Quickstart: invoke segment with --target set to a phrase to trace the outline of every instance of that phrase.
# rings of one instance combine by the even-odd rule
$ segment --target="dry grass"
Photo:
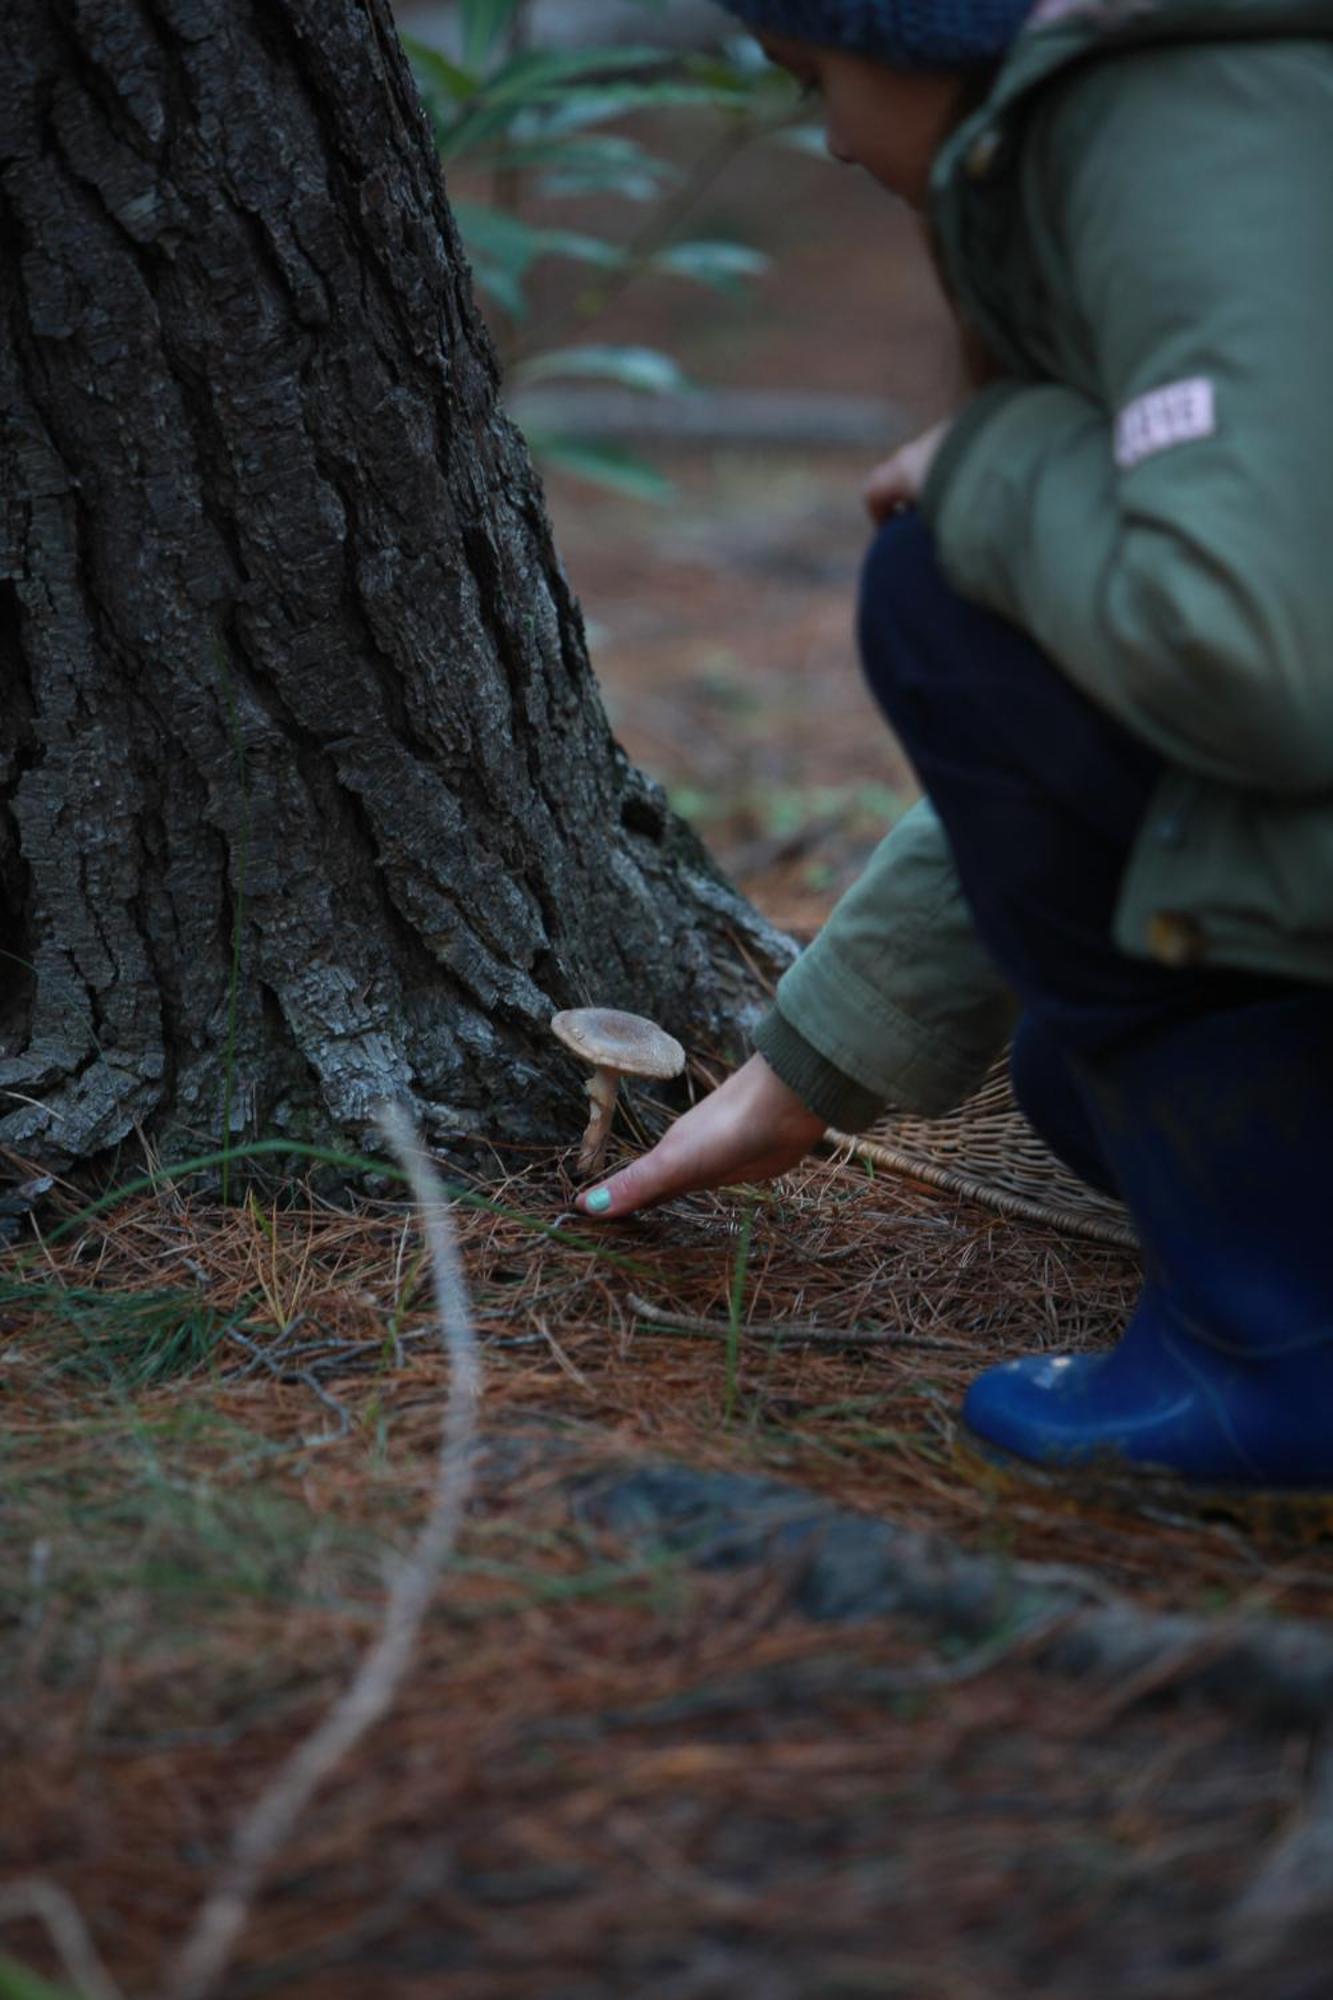
[[[773,1473],[973,1547],[1088,1567],[1151,1603],[1326,1611],[1332,1576],[1320,1552],[1259,1541],[1222,1522],[1135,1512],[1066,1488],[1000,1494],[954,1458],[953,1413],[979,1364],[1038,1345],[1092,1346],[1114,1335],[1136,1287],[1133,1260],[841,1162],[811,1164],[770,1191],[685,1200],[631,1223],[600,1230],[571,1215],[560,1161],[546,1155],[475,1185],[458,1227],[487,1365],[491,1475],[400,1702],[306,1829],[249,1938],[237,1994],[611,1995],[667,1980],[680,1935],[694,1940],[684,1993],[901,1991],[915,1999],[1024,1990],[1024,1925],[1072,1969],[1111,1910],[1129,1938],[1200,1925],[1208,1899],[1243,1887],[1245,1838],[1266,1839],[1300,1789],[1303,1746],[1251,1739],[1227,1718],[1194,1714],[1168,1734],[1133,1710],[1089,1740],[1086,1702],[1020,1662],[953,1691],[892,1701],[837,1689],[843,1664],[920,1657],[920,1637],[883,1628],[835,1642],[788,1619],[770,1579],[707,1579],[598,1544],[561,1497],[572,1471],[636,1453]],[[9,1394],[0,1460],[3,1867],[45,1870],[76,1893],[126,1990],[148,1992],[244,1801],[347,1675],[379,1616],[385,1556],[406,1545],[426,1503],[445,1377],[408,1205],[333,1201],[291,1188],[225,1207],[182,1193],[145,1194],[25,1256],[0,1304],[0,1373]],[[839,1662],[818,1697],[782,1674],[812,1656]],[[1223,1840],[1213,1771],[1248,1789]],[[4,1942],[42,1962],[38,1937],[16,1928]],[[885,1897],[901,1918],[887,1951]],[[813,1344],[811,1330],[871,1345]]]

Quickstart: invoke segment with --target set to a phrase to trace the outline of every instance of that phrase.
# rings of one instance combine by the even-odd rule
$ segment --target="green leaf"
[[[404,35],[400,38],[423,96],[441,98],[446,105],[466,101],[475,97],[481,82],[474,74],[452,62],[438,50],[412,37]]]
[[[520,323],[526,320],[528,312],[528,300],[521,284],[512,274],[482,258],[472,260],[472,273],[476,289],[491,299],[513,322]]]
[[[740,70],[736,64],[717,54],[697,54],[691,58],[686,66],[689,77],[698,84],[733,94],[751,84],[753,78]]]
[[[627,83],[588,87],[562,97],[552,112],[551,129],[577,130],[612,121],[639,112],[686,106],[713,108],[736,104],[736,94],[686,82],[663,81],[643,84]]]
[[[496,110],[488,108],[478,99],[452,119],[444,120],[438,116],[438,100],[433,100],[436,113],[436,140],[441,159],[447,164],[463,157],[479,155],[491,141],[507,138],[513,122],[513,111],[503,108]]]
[[[652,260],[654,267],[722,290],[737,290],[742,279],[760,275],[769,268],[770,260],[765,254],[745,245],[719,241],[696,241],[674,245],[659,253]]]
[[[590,264],[602,269],[617,269],[626,261],[624,251],[602,239],[578,232],[534,226],[502,211],[460,200],[454,204],[454,213],[477,285],[492,296],[515,320],[524,318],[528,309],[522,286],[531,268],[543,257],[555,257]]]
[[[531,52],[515,57],[487,77],[484,94],[487,105],[521,107],[549,103],[554,95],[563,100],[578,93],[571,88],[588,76],[626,80],[639,70],[661,66],[670,59],[668,51],[649,48],[593,48],[565,51]]]
[[[545,463],[601,486],[653,504],[667,504],[676,496],[676,489],[670,480],[645,461],[621,447],[596,441],[552,434],[528,433],[528,442],[535,455]]]
[[[804,154],[819,157],[827,161],[829,157],[826,133],[822,125],[804,124],[785,128],[773,136],[785,148]]]
[[[522,318],[527,313],[522,281],[539,255],[536,230],[513,217],[484,206],[460,201],[454,205],[454,214],[477,285],[495,299],[513,318]]]
[[[689,388],[689,382],[673,358],[657,350],[634,347],[589,345],[553,350],[532,357],[513,371],[513,381],[526,383],[564,379],[604,380],[651,394],[679,393]]]
[[[454,204],[454,214],[469,255],[498,265],[519,279],[542,257],[556,256],[609,269],[619,268],[625,261],[625,253],[618,246],[581,232],[532,225],[515,216],[480,204],[460,200]]]
[[[0,1955],[0,2000],[78,2000],[71,1988],[52,1984],[8,1956]]]
[[[626,261],[626,254],[622,248],[604,239],[576,231],[543,227],[533,232],[536,239],[535,256],[540,257],[552,256],[589,264],[608,270],[619,269]]]
[[[460,14],[463,40],[463,59],[468,68],[481,69],[487,63],[509,28],[517,12],[521,0],[461,0]]]
[[[636,200],[657,198],[665,185],[681,180],[681,169],[648,153],[639,143],[621,135],[602,133],[576,135],[539,133],[512,145],[488,162],[494,168],[547,169],[539,183],[543,192],[552,196],[603,193]]]
[[[739,80],[754,82],[774,79],[786,90],[796,88],[789,73],[773,63],[764,49],[752,35],[743,32],[730,36],[725,45],[725,59],[733,75]]]
[[[644,204],[654,201],[663,193],[661,183],[647,176],[630,173],[607,174],[595,171],[585,172],[561,170],[542,177],[537,184],[538,192],[546,198],[574,199],[587,196],[607,196]]]

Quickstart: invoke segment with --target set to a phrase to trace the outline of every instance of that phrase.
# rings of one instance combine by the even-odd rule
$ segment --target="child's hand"
[[[938,452],[953,423],[952,417],[943,420],[918,438],[904,446],[872,471],[863,489],[863,499],[872,518],[878,525],[904,507],[918,505]]]
[[[597,1188],[578,1196],[578,1209],[591,1215],[620,1217],[677,1193],[772,1178],[794,1167],[821,1138],[827,1126],[780,1080],[761,1055],[754,1056],[710,1095],[679,1119],[657,1146]]]

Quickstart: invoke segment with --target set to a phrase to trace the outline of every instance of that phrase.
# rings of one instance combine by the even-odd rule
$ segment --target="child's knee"
[[[894,607],[914,596],[937,566],[933,534],[917,510],[909,509],[889,516],[878,528],[866,552],[861,571],[859,602],[862,617],[891,615]]]

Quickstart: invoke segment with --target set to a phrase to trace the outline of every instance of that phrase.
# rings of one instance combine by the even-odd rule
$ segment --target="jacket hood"
[[[1007,103],[1065,64],[1098,53],[1166,42],[1286,38],[1333,39],[1333,0],[1037,0],[1001,71],[991,103]]]

